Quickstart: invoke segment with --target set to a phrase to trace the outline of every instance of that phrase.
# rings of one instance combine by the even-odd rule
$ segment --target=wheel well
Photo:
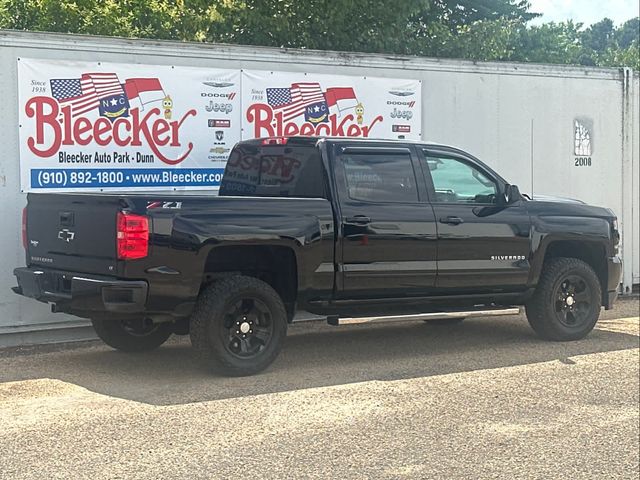
[[[606,258],[606,252],[604,246],[592,243],[575,241],[558,241],[550,244],[547,248],[545,254],[545,262],[552,258],[564,257],[575,258],[579,259],[590,265],[594,270],[600,282],[603,299],[607,294],[608,276]]]
[[[257,278],[269,284],[280,296],[287,310],[289,321],[292,321],[295,310],[295,305],[297,293],[297,263],[293,249],[281,246],[223,246],[215,248],[209,253],[205,265],[202,285],[206,285],[213,282],[222,276],[233,274],[240,274]]]

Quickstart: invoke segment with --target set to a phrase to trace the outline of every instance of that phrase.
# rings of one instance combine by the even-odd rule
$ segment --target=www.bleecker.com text
[[[62,151],[58,153],[58,159],[59,163],[70,163],[75,164],[82,163],[93,164],[91,163],[102,164],[106,164],[117,163],[121,164],[136,163],[154,163],[154,156],[150,154],[144,154],[139,152],[135,152],[135,156],[131,155],[127,152],[123,153],[113,152],[105,152],[85,153],[81,152],[75,153],[70,153]]]

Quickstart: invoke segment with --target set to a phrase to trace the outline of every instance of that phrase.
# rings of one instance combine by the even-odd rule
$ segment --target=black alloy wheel
[[[592,309],[593,293],[587,281],[579,275],[573,274],[564,277],[558,284],[556,288],[555,295],[556,300],[554,307],[558,321],[567,328],[575,328],[585,324],[589,319]]]
[[[264,350],[272,339],[274,326],[269,308],[260,299],[242,296],[241,298],[230,301],[227,306],[221,331],[224,345],[228,352],[240,358],[247,359],[254,357]]]
[[[220,374],[231,376],[241,376],[254,374],[263,370],[271,364],[281,350],[287,329],[287,314],[283,301],[275,290],[267,283],[254,277],[234,275],[207,286],[201,292],[191,318],[190,338],[198,359],[204,367]]]
[[[561,257],[549,259],[545,264],[533,296],[525,306],[527,318],[534,331],[542,338],[557,341],[566,341],[583,339],[595,326],[600,314],[602,296],[600,281],[593,268],[585,262],[575,258]]]

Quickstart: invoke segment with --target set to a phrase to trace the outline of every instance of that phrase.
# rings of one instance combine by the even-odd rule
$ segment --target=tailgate
[[[41,265],[63,270],[98,273],[114,273],[116,266],[116,216],[120,208],[120,198],[111,196],[52,194],[30,194],[28,198],[27,213],[27,265]]]

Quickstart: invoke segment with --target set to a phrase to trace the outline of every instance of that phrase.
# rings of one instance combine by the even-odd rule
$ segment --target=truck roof
[[[303,145],[314,145],[320,141],[353,141],[365,143],[372,142],[379,142],[398,143],[407,144],[405,143],[442,147],[457,148],[448,145],[418,140],[404,139],[363,138],[361,137],[336,137],[314,136],[277,136],[273,137],[263,137],[241,141],[240,144],[259,145],[263,145],[272,140],[274,144],[279,144],[282,140],[286,139],[286,144]]]

